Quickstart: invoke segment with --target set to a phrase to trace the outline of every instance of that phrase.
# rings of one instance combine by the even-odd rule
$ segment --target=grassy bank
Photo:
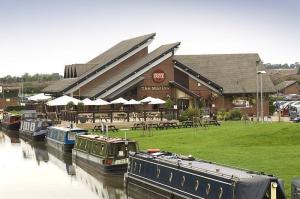
[[[240,122],[225,122],[219,127],[178,129],[162,130],[153,130],[151,136],[144,136],[140,130],[134,131],[126,131],[127,137],[138,141],[141,151],[150,148],[159,148],[163,150],[186,155],[191,154],[197,158],[204,159],[224,164],[252,170],[261,171],[275,175],[284,180],[287,195],[290,195],[290,183],[292,178],[300,175],[300,124],[283,123],[261,124],[247,124]],[[110,133],[109,135],[124,137],[124,131],[117,133]]]

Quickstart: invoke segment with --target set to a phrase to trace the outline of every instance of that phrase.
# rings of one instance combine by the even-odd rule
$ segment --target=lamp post
[[[260,85],[261,99],[260,98],[261,106],[261,120],[262,124],[264,122],[263,107],[263,86],[262,75],[267,73],[265,72],[267,71],[257,71],[257,75],[260,75]],[[258,78],[257,79],[258,81]]]

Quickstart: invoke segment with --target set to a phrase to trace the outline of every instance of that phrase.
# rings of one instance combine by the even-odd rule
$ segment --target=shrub
[[[223,121],[228,119],[229,113],[229,112],[224,109],[220,109],[217,113],[217,119],[219,120],[223,120]]]
[[[180,117],[179,118],[180,121],[192,120],[193,118],[194,117],[198,117],[202,116],[202,111],[203,113],[202,109],[193,108],[189,108],[187,109],[181,113]]]
[[[232,120],[241,120],[242,116],[242,113],[240,109],[231,109],[233,110],[229,111],[229,119]]]
[[[167,99],[165,104],[165,108],[170,109],[172,109],[174,105],[174,103],[170,98],[168,99]]]
[[[78,110],[80,111],[84,111],[84,103],[80,102],[78,104]]]
[[[68,110],[73,110],[74,104],[71,100],[66,106]]]

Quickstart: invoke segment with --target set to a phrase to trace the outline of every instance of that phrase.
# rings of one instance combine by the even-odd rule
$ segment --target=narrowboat
[[[1,122],[1,128],[4,130],[18,131],[20,127],[21,123],[21,117],[20,115],[6,114],[5,116],[4,114],[3,120]]]
[[[104,174],[122,175],[126,172],[128,164],[128,155],[130,151],[134,152],[137,151],[137,143],[134,141],[127,140],[119,138],[112,138],[103,136],[93,135],[81,135],[76,137],[75,146],[73,150],[72,149],[72,154],[75,160],[82,161],[86,161],[90,164],[94,166],[99,171]]]
[[[203,160],[196,160],[191,157],[183,157],[167,152],[158,152],[152,153],[138,152],[129,154],[129,160],[128,171],[125,175],[125,184],[128,195],[134,194],[146,198],[175,198],[204,199],[286,199],[286,198],[281,180],[273,176],[258,172],[254,172],[221,165]]]
[[[38,141],[42,141],[44,140],[47,133],[47,128],[50,126],[52,126],[52,121],[47,119],[44,119],[35,118],[31,119],[22,119],[20,129],[19,128],[20,135],[31,140]]]
[[[70,152],[71,152],[74,146],[75,142],[75,137],[78,135],[82,135],[87,134],[88,131],[80,128],[73,128],[59,127],[53,126],[48,128],[47,137],[46,136],[47,143],[48,145],[57,149],[60,151],[65,152],[69,151]]]

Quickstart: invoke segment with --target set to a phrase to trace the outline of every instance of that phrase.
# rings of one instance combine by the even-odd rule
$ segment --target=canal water
[[[33,143],[19,138],[19,133],[15,132],[4,132],[0,131],[0,198],[7,199],[41,199],[39,198],[48,199],[94,199],[98,198],[109,199],[118,199],[127,198],[123,186],[123,176],[114,177],[101,175],[86,163],[72,162],[71,154],[64,154],[50,147],[43,143]]]

